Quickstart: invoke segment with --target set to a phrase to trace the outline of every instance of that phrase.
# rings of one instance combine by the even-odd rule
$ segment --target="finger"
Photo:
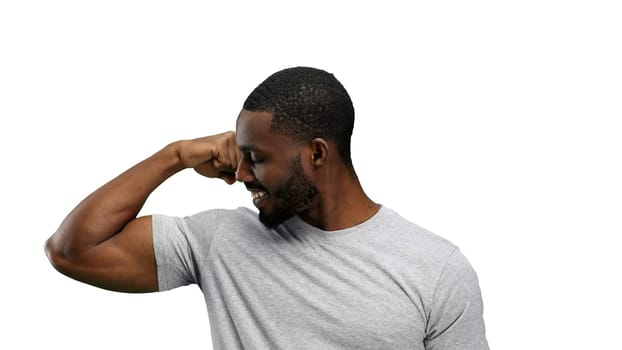
[[[219,177],[219,171],[215,168],[213,163],[211,162],[204,162],[194,167],[194,170],[198,173],[204,176],[212,178]]]
[[[220,171],[234,172],[237,168],[238,161],[238,157],[236,152],[234,148],[229,147],[219,154],[218,159],[213,159],[214,166]]]
[[[235,158],[235,165],[234,167],[236,171],[238,167],[242,156],[241,157],[241,152],[239,148],[236,143],[234,148]]]
[[[230,173],[234,173],[235,171],[235,166],[231,166],[231,160],[227,159],[226,159],[222,161],[215,159],[214,158],[211,162],[213,165],[220,178],[222,174]]]
[[[235,183],[236,182],[235,173],[230,172],[226,171],[228,172],[221,172],[219,176],[221,178],[228,184],[231,185]]]
[[[241,154],[236,144],[234,144],[233,147],[229,148],[228,157],[229,159],[232,172],[235,172],[237,169],[241,155]]]
[[[230,132],[226,134],[226,138],[224,144],[223,156],[225,156],[227,165],[230,167],[230,170],[235,171],[237,167],[239,157],[238,156],[239,151],[237,145],[235,141],[235,132]]]

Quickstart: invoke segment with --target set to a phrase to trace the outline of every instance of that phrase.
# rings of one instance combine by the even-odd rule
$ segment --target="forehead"
[[[239,114],[236,125],[236,144],[243,150],[248,150],[267,151],[281,147],[286,147],[291,144],[291,140],[285,136],[271,130],[272,114],[269,112],[243,110]]]

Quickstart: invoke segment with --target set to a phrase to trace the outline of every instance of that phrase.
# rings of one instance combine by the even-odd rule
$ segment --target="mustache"
[[[266,191],[265,189],[260,183],[256,182],[244,182],[245,186],[246,186],[247,190],[251,191],[252,190],[257,190]]]

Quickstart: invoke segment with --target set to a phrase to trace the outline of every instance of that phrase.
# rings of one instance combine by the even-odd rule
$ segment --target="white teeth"
[[[252,196],[253,199],[257,199],[263,197],[265,194],[265,192],[251,192]]]

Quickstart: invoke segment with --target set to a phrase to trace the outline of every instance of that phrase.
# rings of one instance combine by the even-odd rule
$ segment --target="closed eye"
[[[257,164],[263,162],[264,159],[258,155],[253,152],[245,152],[243,155],[243,157],[247,159],[251,164]]]

